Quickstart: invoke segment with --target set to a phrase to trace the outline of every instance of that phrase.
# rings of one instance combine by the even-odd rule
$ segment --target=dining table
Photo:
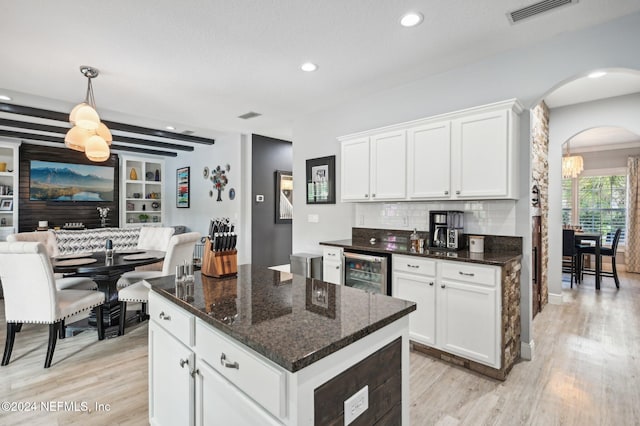
[[[120,319],[120,309],[119,305],[117,283],[119,279],[125,272],[132,271],[137,267],[152,264],[163,260],[166,252],[162,251],[135,249],[127,250],[115,250],[112,257],[107,257],[104,251],[76,253],[58,256],[52,259],[52,265],[55,273],[61,273],[67,276],[87,277],[96,282],[99,290],[105,293],[105,303],[103,307],[103,323],[105,328],[118,326]],[[95,324],[95,317],[90,317],[89,325]]]
[[[601,277],[601,258],[600,254],[601,246],[602,234],[595,232],[586,232],[576,231],[574,235],[575,241],[576,246],[580,245],[584,241],[591,241],[595,242],[595,289],[600,291]],[[583,256],[579,255],[577,268],[578,270],[578,274],[580,274],[582,267],[582,257]]]

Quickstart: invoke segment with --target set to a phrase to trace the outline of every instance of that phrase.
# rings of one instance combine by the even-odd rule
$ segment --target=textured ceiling
[[[290,137],[292,122],[300,115],[421,78],[510,49],[532,44],[564,32],[584,28],[640,10],[638,0],[587,0],[511,26],[505,13],[533,2],[521,0],[404,1],[332,0],[231,1],[209,0],[64,1],[0,0],[0,64],[0,91],[13,95],[15,104],[62,110],[83,99],[87,82],[77,69],[84,63],[102,70],[93,84],[99,112],[108,119],[148,126],[175,125],[178,131],[195,130],[197,135],[215,137],[215,131],[245,131],[286,138]],[[408,10],[420,10],[425,16],[424,24],[409,30],[398,25],[399,17]],[[317,63],[320,69],[313,73],[301,73],[298,65],[307,60]],[[263,116],[246,121],[236,116],[255,110]]]

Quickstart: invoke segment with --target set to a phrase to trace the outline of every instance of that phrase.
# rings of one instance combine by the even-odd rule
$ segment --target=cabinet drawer
[[[323,260],[325,261],[329,261],[334,260],[340,262],[342,261],[342,253],[343,249],[339,247],[324,247],[323,250]]]
[[[429,259],[416,256],[409,256],[397,255],[393,257],[393,270],[398,271],[421,274],[422,275],[428,275],[435,276],[436,272],[436,261]]]
[[[268,411],[277,417],[286,417],[286,376],[284,371],[267,360],[259,358],[259,355],[251,353],[218,332],[209,325],[198,319],[196,323],[196,351],[201,359]]]
[[[490,286],[495,286],[497,282],[499,267],[480,265],[473,265],[461,262],[442,262],[442,278]]]
[[[171,334],[185,344],[191,346],[194,344],[194,316],[183,310],[174,304],[151,292],[149,298],[149,314],[151,319],[165,329]]]

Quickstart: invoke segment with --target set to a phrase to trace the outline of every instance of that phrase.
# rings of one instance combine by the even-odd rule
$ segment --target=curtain
[[[640,157],[629,157],[627,166],[628,188],[627,223],[626,248],[626,263],[627,271],[632,272],[640,272],[640,207],[639,188],[640,184],[639,179]]]

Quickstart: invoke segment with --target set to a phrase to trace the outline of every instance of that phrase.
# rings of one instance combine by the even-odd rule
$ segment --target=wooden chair
[[[124,334],[126,318],[127,303],[142,303],[141,311],[138,317],[140,321],[140,317],[145,313],[149,289],[144,280],[161,276],[174,275],[176,266],[183,264],[186,261],[192,263],[195,245],[200,239],[200,235],[197,231],[188,233],[176,235],[171,237],[164,261],[162,271],[133,271],[125,273],[121,278],[133,283],[123,287],[118,292],[118,298],[120,302],[121,321],[120,321],[119,336]]]
[[[90,313],[91,309],[95,309],[97,318],[98,340],[104,340],[104,331],[102,321],[102,308],[105,298],[104,292],[89,290],[58,290],[52,268],[45,246],[38,242],[0,242],[0,278],[4,287],[5,307],[5,314],[7,325],[6,343],[1,365],[5,366],[9,363],[16,335],[24,323],[49,324],[49,339],[44,368],[50,367],[60,328],[66,318]]]
[[[571,288],[573,288],[573,283],[575,278],[576,284],[580,283],[579,276],[577,268],[578,252],[575,242],[575,231],[571,229],[563,229],[563,261],[562,272],[570,273],[570,278]],[[565,258],[570,258],[569,260],[565,260]]]
[[[602,258],[605,256],[611,257],[612,271],[604,271],[601,267],[600,277],[610,277],[614,278],[616,288],[620,288],[616,264],[616,254],[619,241],[622,233],[622,229],[618,228],[615,233],[610,247],[603,246],[600,250],[600,260],[602,265]],[[581,246],[578,251],[578,254],[582,261],[582,256],[586,254],[588,255],[595,254],[595,247],[587,246]],[[580,274],[584,274],[595,275],[595,269],[589,268],[590,269],[582,268],[581,267]],[[585,262],[581,262],[582,265]]]

